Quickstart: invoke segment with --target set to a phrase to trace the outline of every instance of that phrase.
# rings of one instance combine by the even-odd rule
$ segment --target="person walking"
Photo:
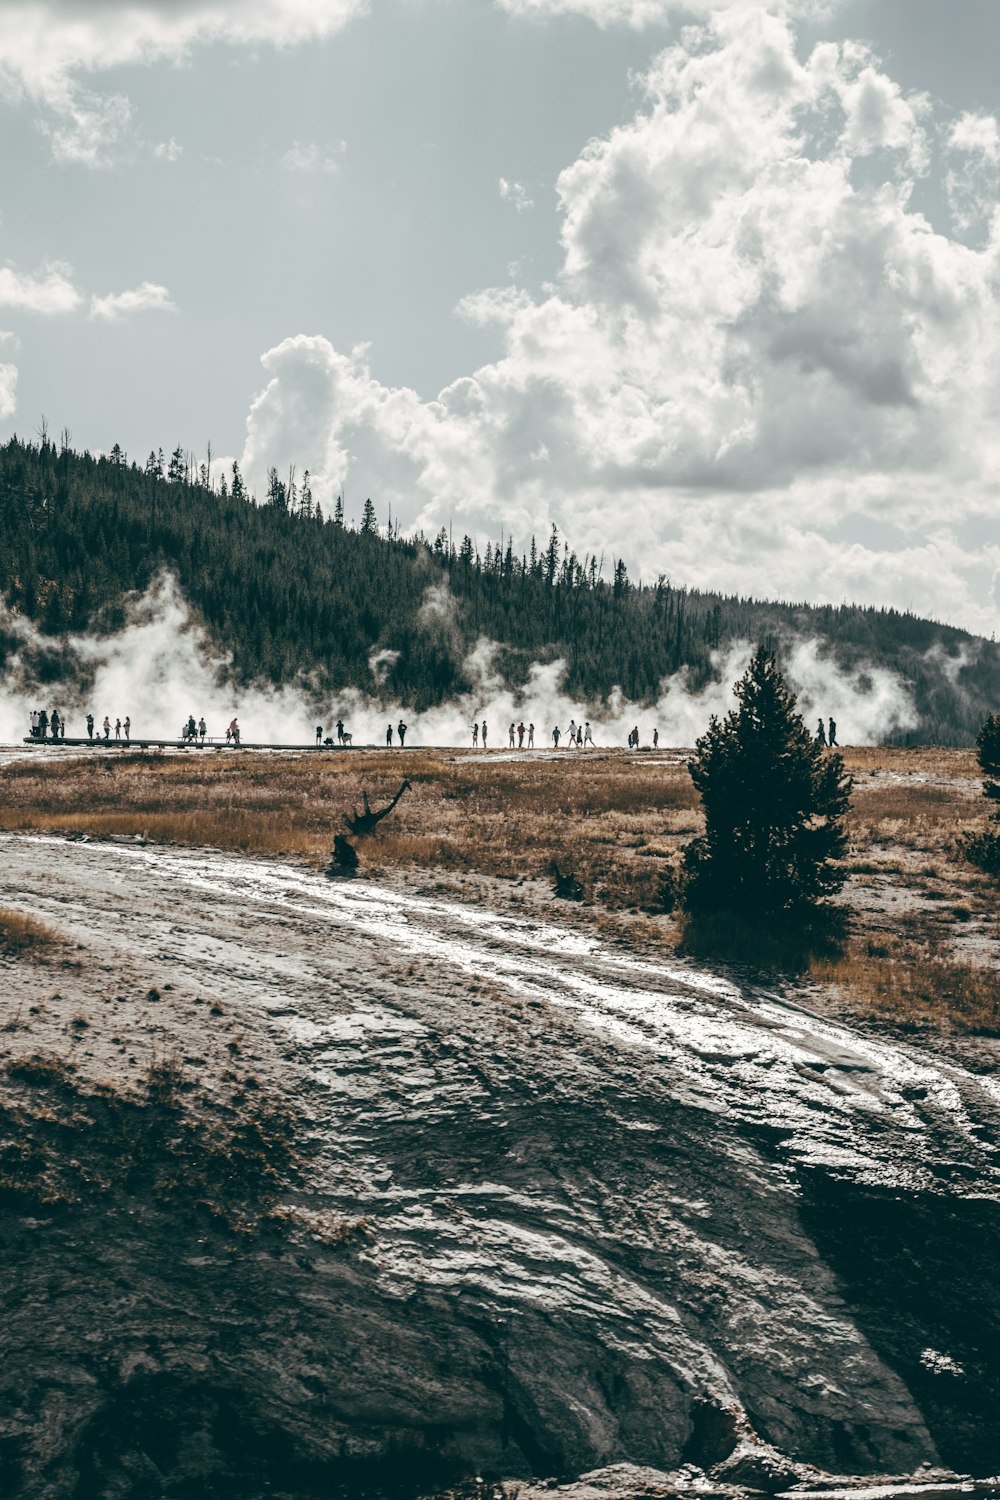
[[[404,746],[407,725],[401,718],[397,727],[397,732],[401,750]]]
[[[478,748],[479,732],[479,726],[478,721],[475,721],[472,727],[472,744],[473,748]]]
[[[553,745],[555,749],[558,749],[560,737],[560,730],[558,725],[552,730]]]
[[[91,742],[93,740],[94,730],[94,715],[89,711],[86,716],[86,723],[88,738]]]
[[[386,737],[386,747],[391,748],[392,744],[393,728],[391,723],[387,724]]]
[[[835,720],[831,717],[828,724],[828,745],[832,747],[837,747],[838,743],[837,738],[837,725]]]
[[[102,726],[104,741],[109,742],[111,727],[109,717],[105,715]]]
[[[576,740],[576,729],[575,720],[571,719],[568,731],[568,741],[575,746]]]
[[[229,726],[227,732],[227,739],[231,738],[234,745],[239,746],[240,742],[240,732],[236,716],[234,717]]]
[[[535,727],[533,723],[529,722],[528,729],[528,748],[534,748],[534,737]]]
[[[482,723],[481,736],[482,734],[482,746],[485,751],[487,747],[488,729],[487,722],[485,719]]]
[[[589,744],[590,746],[595,747],[595,743],[593,739],[590,722],[586,720],[585,725],[584,739],[583,742],[585,748]]]
[[[818,721],[818,725],[816,734],[816,738],[819,744],[826,745],[827,742],[823,719],[821,717]]]
[[[123,729],[126,743],[130,743],[130,724],[131,726],[130,716],[127,715],[123,722]]]

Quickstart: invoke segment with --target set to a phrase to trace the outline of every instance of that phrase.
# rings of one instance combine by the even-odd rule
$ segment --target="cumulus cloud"
[[[140,0],[123,7],[117,0],[0,0],[0,83],[8,94],[29,98],[44,110],[44,124],[57,159],[95,167],[107,164],[124,135],[132,109],[121,95],[101,96],[87,89],[80,78],[111,68],[185,58],[196,45],[220,41],[243,46],[265,44],[281,47],[327,38],[367,9],[367,0]]]
[[[366,347],[343,354],[322,337],[289,338],[263,356],[268,380],[249,416],[244,463],[261,480],[268,462],[308,464],[330,494],[343,486],[388,503],[403,523],[433,533],[444,523],[494,537],[501,524],[523,544],[556,521],[581,552],[617,540],[633,572],[664,572],[691,585],[789,597],[888,603],[991,630],[996,620],[991,580],[1000,557],[984,540],[1000,453],[996,410],[1000,375],[1000,214],[977,246],[934,229],[912,202],[913,183],[941,139],[924,98],[905,96],[864,47],[827,41],[800,57],[790,21],[754,5],[720,9],[655,59],[645,79],[646,98],[633,119],[590,145],[558,178],[563,256],[560,278],[537,296],[511,285],[465,298],[463,316],[496,327],[504,343],[501,357],[427,399],[377,380]],[[958,122],[953,148],[989,156],[989,127]]]
[[[570,15],[582,15],[602,27],[625,25],[638,29],[663,24],[679,14],[700,16],[727,9],[768,9],[801,18],[815,20],[826,19],[837,7],[841,0],[496,0],[501,8],[514,16],[540,18]]]
[[[500,176],[498,185],[500,197],[514,206],[518,213],[528,210],[534,206],[534,202],[523,184],[517,181],[512,181]]]
[[[8,363],[0,363],[0,421],[10,420],[16,410],[16,387],[18,376],[18,371],[15,365]]]
[[[61,263],[46,263],[35,273],[22,273],[11,267],[0,267],[0,307],[18,311],[46,314],[60,314],[75,311],[81,303],[81,294],[72,281],[72,269]]]
[[[334,149],[325,148],[314,142],[301,142],[294,140],[289,148],[281,157],[281,164],[284,170],[295,173],[318,173],[334,174],[339,170],[340,160],[346,152],[346,141],[340,141]]]
[[[140,286],[134,289],[99,297],[95,295],[91,298],[89,315],[93,320],[116,321],[139,312],[152,311],[174,311],[175,307],[167,288],[145,280]]]
[[[995,208],[1000,184],[1000,130],[994,116],[964,112],[953,125],[946,141],[951,155],[951,163],[945,179],[946,192],[955,228],[960,234],[988,233]]]

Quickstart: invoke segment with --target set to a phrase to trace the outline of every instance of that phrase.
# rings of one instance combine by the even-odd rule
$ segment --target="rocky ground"
[[[391,877],[341,883],[289,862],[216,851],[4,834],[0,901],[47,921],[64,939],[45,958],[4,962],[0,1007],[4,1313],[0,1334],[0,1493],[13,1497],[314,1496],[443,1492],[538,1494],[541,1481],[574,1482],[579,1496],[705,1492],[706,1483],[774,1490],[832,1475],[916,1474],[940,1490],[940,1466],[986,1476],[1000,1469],[1000,1295],[996,1292],[999,1084],[985,1050],[978,1063],[820,1014],[792,999],[564,921],[542,886],[521,885],[515,907],[493,881]],[[29,1161],[14,1148],[27,1134],[38,1148]]]

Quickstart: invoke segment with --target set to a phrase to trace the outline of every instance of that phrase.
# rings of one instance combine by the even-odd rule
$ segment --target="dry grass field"
[[[682,753],[546,752],[517,756],[451,751],[317,753],[308,755],[96,753],[87,757],[16,762],[0,772],[0,828],[46,830],[100,837],[119,835],[289,857],[323,867],[343,817],[368,791],[374,808],[390,799],[405,774],[413,787],[372,837],[359,843],[363,869],[489,877],[514,884],[548,877],[553,860],[574,871],[586,888],[587,908],[560,908],[634,942],[666,943],[761,970],[793,967],[806,979],[837,994],[844,1005],[904,1025],[1000,1034],[1000,930],[996,918],[996,888],[955,852],[957,837],[984,825],[988,816],[972,751],[849,749],[844,756],[854,778],[843,940],[834,946],[804,943],[794,955],[770,942],[767,933],[728,931],[713,954],[663,908],[662,881],[702,819]]]

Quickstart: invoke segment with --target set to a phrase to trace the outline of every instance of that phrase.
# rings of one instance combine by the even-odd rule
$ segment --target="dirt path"
[[[909,1471],[928,1460],[989,1473],[1000,1466],[1000,1438],[988,1417],[1000,1392],[1000,1299],[996,1291],[999,1086],[941,1058],[863,1034],[672,961],[649,961],[548,921],[520,918],[375,881],[340,883],[279,863],[205,851],[2,836],[1,901],[44,918],[79,944],[82,969],[63,971],[16,1046],[73,1049],[81,1068],[99,1075],[144,1067],[150,1051],[175,1051],[211,1073],[234,1043],[243,1062],[305,1112],[320,1149],[302,1208],[365,1216],[371,1231],[354,1250],[312,1257],[310,1345],[272,1342],[301,1425],[312,1411],[332,1444],[376,1456],[395,1444],[429,1446],[455,1466],[507,1473],[573,1473],[622,1459],[665,1467],[723,1462],[746,1434],[833,1472]],[[54,984],[23,966],[7,972],[5,1008],[38,1000]],[[231,1366],[202,1351],[213,1381],[236,1380]],[[167,1366],[175,1375],[191,1357],[187,1344]]]

